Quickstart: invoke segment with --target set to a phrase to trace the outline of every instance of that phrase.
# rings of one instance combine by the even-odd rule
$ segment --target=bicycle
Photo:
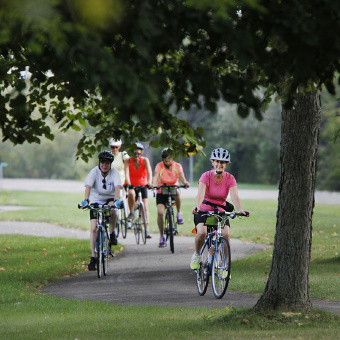
[[[115,254],[112,254],[111,247],[109,243],[109,235],[107,223],[107,218],[110,217],[110,210],[116,207],[109,205],[103,205],[96,203],[85,205],[84,207],[78,204],[78,209],[89,210],[94,210],[97,215],[97,225],[96,248],[97,268],[97,272],[98,278],[102,278],[103,273],[106,277],[108,268],[108,258],[110,254],[113,258]]]
[[[205,214],[201,216],[207,216],[206,224],[208,233],[204,244],[200,252],[200,265],[196,271],[196,282],[199,295],[202,296],[206,293],[209,281],[210,275],[212,279],[212,287],[214,295],[218,300],[223,297],[227,289],[229,283],[231,270],[231,258],[230,245],[227,239],[222,236],[222,230],[229,218],[242,218],[239,216],[247,216],[241,213],[231,212],[220,212],[216,207],[214,211],[198,211]]]
[[[181,186],[175,185],[167,185],[165,184],[154,188],[157,189],[162,189],[162,195],[168,195],[168,200],[165,206],[166,212],[165,211],[164,228],[164,234],[166,237],[166,241],[170,240],[170,249],[173,254],[174,252],[174,236],[178,234],[177,227],[177,221],[175,217],[173,208],[175,201],[172,197],[177,195],[177,188],[188,188],[182,185]]]
[[[123,238],[126,238],[127,232],[127,218],[128,214],[126,196],[123,195],[123,189],[120,189],[120,196],[119,200],[121,203],[121,207],[117,212],[116,234],[116,235],[118,239],[120,231],[120,229],[122,234]]]
[[[140,242],[140,237],[141,235],[143,244],[145,244],[147,239],[147,223],[145,214],[145,210],[144,203],[142,199],[142,196],[141,189],[145,188],[149,188],[149,186],[147,185],[142,185],[134,186],[130,185],[129,189],[135,189],[136,195],[136,197],[134,207],[134,219],[132,223],[132,227],[134,231],[136,242],[138,245]]]

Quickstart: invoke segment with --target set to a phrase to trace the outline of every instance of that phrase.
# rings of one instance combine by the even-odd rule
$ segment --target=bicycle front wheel
[[[146,224],[145,209],[143,202],[139,207],[139,218],[138,222],[139,226],[139,231],[141,235],[143,243],[144,245],[146,242],[146,238],[147,232],[146,228],[147,222]]]
[[[117,213],[117,219],[116,223],[115,232],[117,238],[119,237],[120,229],[121,229],[122,215],[120,210],[118,210]]]
[[[98,278],[101,278],[103,270],[103,242],[102,229],[101,226],[98,230],[97,235],[97,272]]]
[[[103,257],[103,273],[105,277],[107,275],[108,267],[109,248],[109,241],[107,231],[103,229],[103,233],[102,231],[103,237],[103,254],[102,259]]]
[[[209,259],[208,254],[209,256],[209,251],[207,243],[205,243],[201,251],[200,256],[200,265],[198,269],[196,271],[196,280],[198,292],[200,296],[203,296],[206,292],[208,286],[209,278]]]
[[[168,242],[169,240],[170,244],[170,249],[172,253],[174,253],[174,249],[173,230],[173,217],[170,208],[167,208],[165,215],[164,229],[164,233],[166,237],[166,241]]]
[[[230,278],[231,262],[230,246],[228,241],[225,237],[220,237],[217,242],[217,251],[215,247],[213,256],[212,275],[212,286],[215,297],[219,299],[223,297],[227,289]]]
[[[169,230],[170,248],[171,252],[174,253],[174,230],[175,224],[174,213],[172,209],[170,209],[168,210],[169,214]]]
[[[134,227],[134,231],[136,242],[138,245],[140,241],[139,222],[139,217],[137,218],[135,218],[133,224]],[[139,211],[135,209],[135,217],[136,215],[136,211]]]
[[[125,200],[123,202],[123,208],[121,210],[121,223],[120,225],[123,238],[126,238],[127,232],[127,215],[128,217],[127,210],[127,204]]]

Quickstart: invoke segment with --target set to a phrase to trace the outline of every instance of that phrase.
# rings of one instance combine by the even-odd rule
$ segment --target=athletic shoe
[[[91,271],[95,271],[96,269],[96,262],[97,262],[95,257],[91,257],[91,260],[88,266],[88,270]]]
[[[114,246],[118,244],[118,242],[115,234],[114,232],[110,234],[110,245],[114,245]]]
[[[149,239],[153,238],[152,237],[150,234],[147,234],[146,238]]]
[[[131,211],[128,216],[127,219],[127,220],[131,222],[133,219],[134,221],[134,216],[135,218],[134,213],[135,212]]]
[[[164,236],[161,236],[160,238],[159,247],[161,248],[166,247],[166,242]]]
[[[184,222],[184,220],[181,212],[180,212],[178,213],[177,214],[177,224],[183,224]]]
[[[228,275],[228,269],[224,270],[225,269],[216,269],[217,272],[219,277],[222,279],[226,279]],[[231,274],[229,278],[230,280],[231,276]]]
[[[199,268],[200,262],[200,255],[195,252],[192,256],[190,265],[191,269],[196,270]]]

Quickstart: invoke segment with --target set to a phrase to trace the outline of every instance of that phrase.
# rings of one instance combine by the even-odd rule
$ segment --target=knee
[[[197,232],[196,238],[201,241],[205,239],[207,235],[207,233],[203,232]]]

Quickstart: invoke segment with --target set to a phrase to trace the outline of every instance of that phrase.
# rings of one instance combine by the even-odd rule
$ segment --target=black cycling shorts
[[[96,211],[94,210],[90,210],[90,220],[95,219],[97,219],[96,215]],[[111,202],[115,200],[114,198],[112,198],[108,199],[105,203],[105,205],[107,205]]]
[[[163,194],[159,193],[157,193],[156,196],[156,205],[161,204],[163,204],[165,206],[168,202],[168,195]]]

